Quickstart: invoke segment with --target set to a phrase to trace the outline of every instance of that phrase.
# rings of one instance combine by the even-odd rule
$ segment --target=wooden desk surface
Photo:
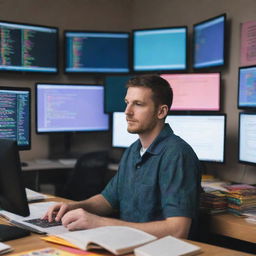
[[[52,243],[47,242],[40,239],[41,235],[36,234],[32,233],[31,235],[26,237],[6,242],[4,243],[11,245],[14,249],[14,251],[5,255],[9,255],[15,253],[19,253],[25,251],[34,250],[42,248],[51,247],[56,247],[58,248],[59,246]],[[202,251],[199,255],[202,256],[248,256],[253,254],[251,254],[242,252],[228,249],[199,242],[189,241],[189,242],[194,244],[200,246]],[[64,201],[68,202],[69,200],[64,199],[55,197],[56,198],[52,198],[45,200],[48,201]],[[105,252],[101,254],[104,256],[111,255],[113,255],[107,252]],[[6,220],[0,218],[0,223],[6,223]],[[133,254],[130,254],[126,256],[133,256]],[[240,220],[243,221],[245,220]]]
[[[211,216],[210,229],[212,232],[217,234],[222,235],[249,242],[256,243],[256,225],[254,224],[247,223],[243,217],[239,217],[231,214],[225,213],[227,214],[223,214],[215,215]]]
[[[6,243],[10,245],[14,248],[14,251],[6,255],[10,255],[12,253],[19,253],[24,251],[40,249],[40,248],[51,247],[58,247],[56,248],[60,247],[56,245],[55,244],[46,242],[40,239],[40,235],[34,234],[30,235],[30,236],[14,240],[7,242]],[[202,252],[198,255],[203,256],[248,256],[253,254],[251,254],[245,253],[228,249],[220,247],[209,245],[208,244],[191,241],[188,242],[190,242],[201,247]],[[106,256],[111,254],[107,252],[103,252],[102,255]],[[133,256],[133,254],[130,254],[126,256]]]
[[[40,239],[41,235],[35,234],[30,234],[32,235],[22,238],[5,242],[6,243],[10,245],[14,248],[13,252],[6,254],[9,255],[13,253],[19,253],[25,251],[34,250],[42,248],[51,247],[56,247],[58,248],[59,246],[52,243],[47,242]],[[246,256],[253,255],[251,254],[245,253],[228,249],[203,243],[191,241],[188,242],[190,242],[201,247],[202,252],[198,255],[203,256],[242,256],[240,255]],[[103,252],[102,255],[106,256],[111,254],[107,252]],[[6,223],[6,221],[1,219],[0,218],[0,223]],[[133,254],[130,254],[126,256],[133,256]],[[59,201],[58,198],[57,201]]]

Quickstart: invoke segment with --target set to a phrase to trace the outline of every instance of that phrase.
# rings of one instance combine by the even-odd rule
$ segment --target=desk
[[[245,221],[244,218],[235,216],[231,214],[225,213],[227,214],[220,214],[211,216],[210,227],[211,232],[221,235],[230,237],[253,243],[256,243],[256,225],[250,224]]]
[[[34,250],[47,247],[57,247],[58,249],[58,246],[52,243],[49,243],[44,241],[40,239],[40,235],[36,234],[31,234],[30,236],[10,241],[6,242],[7,244],[11,245],[14,249],[13,253],[18,253],[23,251]],[[202,253],[198,254],[201,256],[242,256],[248,256],[253,254],[245,253],[241,252],[224,248],[203,243],[199,242],[189,241],[190,242],[201,247]],[[51,198],[46,200],[48,201],[52,200],[57,201],[69,201],[64,199],[58,198]],[[111,254],[106,252],[101,255],[107,256],[108,255],[113,255]],[[2,219],[0,219],[0,223],[6,223],[6,221]],[[133,256],[133,254],[130,254],[126,256]],[[9,253],[5,255],[10,255],[11,253]]]

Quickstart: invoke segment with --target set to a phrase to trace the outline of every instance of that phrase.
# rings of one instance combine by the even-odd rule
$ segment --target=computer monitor
[[[37,133],[65,133],[76,132],[99,131],[105,131],[109,129],[109,115],[104,113],[104,104],[103,99],[104,95],[103,91],[104,89],[102,85],[92,85],[86,84],[82,85],[76,84],[48,84],[38,83],[36,86],[36,129]]]
[[[239,162],[244,163],[256,165],[256,113],[240,113],[239,118]]]
[[[137,134],[132,134],[127,131],[127,124],[126,117],[124,113],[125,112],[115,112],[114,114],[113,112],[112,129],[112,145],[113,147],[122,148],[126,148],[128,147],[139,138]]]
[[[12,22],[0,21],[0,70],[3,71],[41,72],[46,73],[58,73],[58,29],[54,27],[50,27],[17,23]]]
[[[202,74],[198,73],[194,73],[192,74],[162,74],[161,77],[167,80],[170,84],[174,94],[173,101],[171,108],[172,111],[220,111],[220,73],[206,73]]]
[[[149,29],[133,30],[133,70],[138,72],[151,71],[165,71],[182,70],[186,70],[187,66],[187,27],[171,27],[167,28],[161,28]]]
[[[166,119],[166,123],[169,123],[175,134],[179,136],[187,142],[193,148],[199,159],[199,160],[209,162],[218,162],[223,163],[224,161],[226,116],[224,115],[169,115]],[[114,113],[113,118],[112,143],[112,147],[121,147],[125,148],[130,146],[137,138],[138,140],[138,135],[128,133],[127,129],[127,125],[124,113]]]
[[[252,66],[250,67],[240,67],[239,70],[238,91],[238,108],[243,109],[248,109],[253,108],[251,109],[256,109],[256,66]]]
[[[65,43],[65,72],[70,73],[128,73],[130,69],[129,59],[130,39],[130,34],[126,32],[115,32],[83,31],[64,31]]]
[[[17,143],[19,150],[29,150],[31,147],[31,92],[29,88],[7,87],[0,87],[0,138],[5,139],[11,139],[17,141]]]
[[[219,66],[223,66],[225,63],[225,40],[226,34],[225,36],[226,30],[226,14],[222,14],[222,15],[206,20],[194,25],[193,28],[193,68],[198,69],[203,68],[207,68]]]
[[[21,168],[18,149],[16,142],[12,140],[0,139],[0,200],[0,208],[7,211],[23,216],[27,216],[30,214],[27,199],[24,185],[22,179],[21,172]]]
[[[124,75],[122,76],[119,75],[115,76],[107,76],[104,81],[104,109],[106,113],[121,112],[125,111],[126,105],[124,100],[125,98],[126,92],[127,90],[126,85],[129,79],[132,78],[132,75]]]

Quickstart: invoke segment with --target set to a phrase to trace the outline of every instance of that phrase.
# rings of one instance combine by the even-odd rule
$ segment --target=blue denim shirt
[[[120,163],[118,172],[112,179],[103,191],[102,194],[114,209],[118,209],[120,213],[120,219],[131,222],[145,222],[164,219],[175,216],[196,217],[198,209],[201,176],[200,169],[200,163],[196,155],[190,146],[183,140],[179,137],[175,135],[169,125],[166,123],[161,132],[141,158],[140,154],[141,144],[139,139],[135,142],[125,151]]]

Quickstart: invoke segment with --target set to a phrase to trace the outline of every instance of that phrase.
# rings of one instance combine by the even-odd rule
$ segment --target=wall
[[[172,26],[188,26],[190,39],[192,35],[192,25],[201,21],[221,14],[226,12],[229,23],[229,34],[230,40],[228,50],[228,66],[222,71],[222,87],[223,101],[222,112],[227,114],[227,132],[226,155],[226,160],[225,164],[206,164],[207,171],[217,172],[223,179],[254,184],[256,183],[256,167],[247,165],[239,164],[237,159],[238,135],[238,116],[239,112],[237,108],[237,85],[239,61],[240,37],[240,23],[247,21],[256,19],[256,1],[252,0],[170,0],[160,0],[156,1],[140,0],[134,0],[132,7],[132,26],[135,28],[146,28]]]
[[[0,14],[1,20],[58,27],[60,31],[59,54],[60,54],[59,61],[60,71],[58,75],[51,75],[16,73],[0,73],[0,85],[11,86],[32,87],[32,106],[34,106],[34,86],[36,82],[75,83],[93,83],[98,84],[102,83],[103,77],[98,75],[98,77],[83,75],[63,75],[63,29],[92,30],[129,31],[130,27],[130,17],[129,12],[131,1],[127,0],[54,0],[24,0],[20,1],[16,0],[0,0]],[[84,151],[84,152],[96,150],[99,148],[111,148],[111,141],[110,132],[99,132],[101,133],[76,134],[72,139],[72,143],[75,151]],[[38,158],[48,158],[48,153],[49,135],[37,135],[35,132],[35,118],[34,107],[32,107],[32,150],[20,152],[22,161]],[[55,144],[61,144],[64,136],[51,136]]]
[[[239,29],[240,23],[250,20],[255,20],[256,6],[255,0],[161,0],[155,1],[151,0],[39,0],[0,0],[0,18],[4,20],[60,27],[60,53],[64,52],[62,42],[64,29],[80,29],[124,31],[128,31],[133,28],[145,28],[188,25],[190,37],[193,24],[226,12],[230,24],[230,39],[228,65],[222,72],[223,113],[227,113],[227,137],[226,164],[207,164],[208,171],[215,171],[224,179],[240,182],[256,183],[256,167],[241,164],[237,163],[238,126],[237,91],[237,75],[239,64]],[[84,75],[63,75],[63,56],[60,54],[60,73],[56,75],[47,75],[0,73],[0,85],[21,86],[34,88],[35,82],[46,82],[101,83],[103,78]],[[111,139],[110,132],[75,135],[72,142],[75,150],[91,151],[104,148],[111,149]],[[43,158],[48,156],[48,135],[35,135],[34,114],[34,108],[32,108],[32,150],[21,152],[22,161],[37,158]],[[56,138],[56,143],[63,141],[61,136]]]

